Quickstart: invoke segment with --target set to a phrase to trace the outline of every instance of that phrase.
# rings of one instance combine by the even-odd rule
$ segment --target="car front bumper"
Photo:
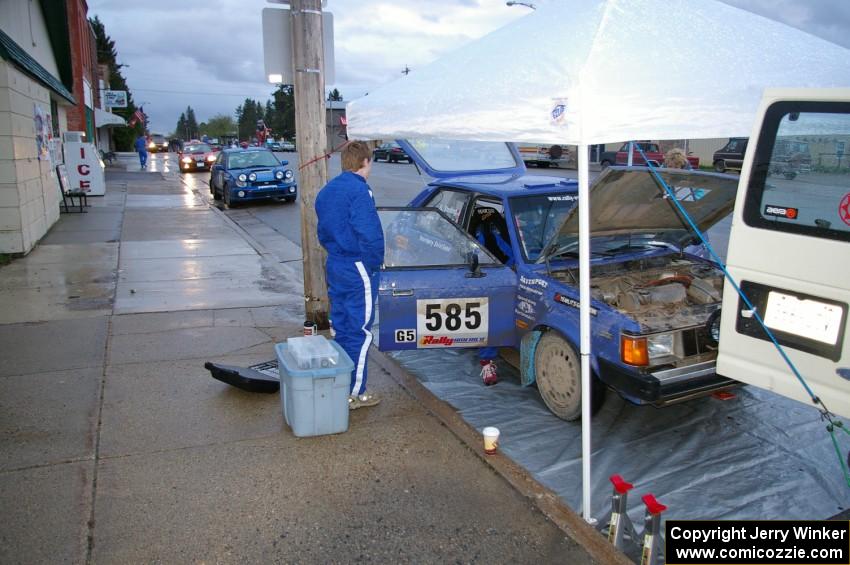
[[[630,401],[640,404],[653,404],[657,406],[663,406],[707,395],[719,390],[741,385],[738,381],[718,375],[715,370],[716,364],[714,360],[697,363],[687,366],[655,371],[645,371],[628,367],[599,358],[599,379],[613,388]]]
[[[297,185],[294,183],[279,183],[279,184],[260,186],[232,187],[230,193],[232,201],[244,201],[285,198],[290,198],[294,200],[297,195]],[[239,193],[245,193],[241,197]]]
[[[209,170],[213,164],[209,162],[204,161],[199,164],[194,160],[187,163],[180,161],[180,169],[183,171],[194,171]]]

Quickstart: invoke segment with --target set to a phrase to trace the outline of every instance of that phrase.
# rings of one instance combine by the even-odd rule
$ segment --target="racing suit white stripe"
[[[367,356],[368,350],[373,338],[372,333],[366,329],[372,314],[372,299],[371,282],[363,264],[361,261],[354,262],[364,284],[364,307],[365,315],[362,329],[366,335],[358,358],[355,376],[355,382],[351,394],[358,395],[366,392],[361,390],[364,370],[367,360]]]

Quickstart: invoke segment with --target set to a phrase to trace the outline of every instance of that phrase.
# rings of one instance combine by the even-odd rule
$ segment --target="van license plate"
[[[838,306],[808,299],[800,299],[794,296],[774,291],[769,291],[764,320],[765,324],[772,329],[818,341],[826,344],[833,345],[837,343],[842,321],[842,309]]]

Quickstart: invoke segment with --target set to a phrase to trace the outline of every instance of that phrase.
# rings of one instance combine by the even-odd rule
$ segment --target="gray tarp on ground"
[[[631,496],[629,515],[640,532],[644,510],[640,497],[650,491],[669,509],[663,516],[670,519],[825,519],[850,507],[850,488],[846,485],[830,438],[815,409],[754,387],[737,388],[735,400],[700,399],[660,409],[633,406],[610,391],[603,407],[593,420],[593,517],[602,518],[610,509],[610,475],[617,473],[636,486]],[[499,369],[502,381],[494,387],[484,387],[478,375],[479,364],[474,350],[451,349],[434,351],[411,351],[392,354],[434,394],[453,405],[473,427],[497,426],[501,431],[500,449],[558,494],[575,510],[581,510],[581,422],[567,423],[549,414],[535,387],[521,388],[518,373],[501,361]],[[842,449],[846,452],[846,436],[842,433]]]

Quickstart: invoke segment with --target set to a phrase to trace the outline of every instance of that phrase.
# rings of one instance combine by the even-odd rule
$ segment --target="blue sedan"
[[[379,208],[387,247],[379,291],[379,346],[381,350],[422,349],[457,347],[510,347],[518,350],[523,384],[536,383],[544,402],[555,415],[567,420],[580,418],[582,390],[579,349],[579,295],[577,181],[553,177],[529,176],[514,145],[424,139],[400,144],[425,173],[435,178],[406,208]],[[690,230],[647,167],[609,167],[591,186],[591,286],[593,406],[598,409],[608,387],[633,403],[661,406],[707,394],[738,384],[715,372],[723,274],[717,265],[700,257]],[[737,176],[665,169],[659,173],[703,232],[730,213],[735,202]]]
[[[293,202],[297,195],[297,187],[292,170],[286,167],[289,161],[280,161],[270,150],[263,148],[250,148],[246,149],[229,149],[220,152],[211,170],[210,190],[215,200],[223,200],[228,207],[239,202],[273,199],[283,202]]]

